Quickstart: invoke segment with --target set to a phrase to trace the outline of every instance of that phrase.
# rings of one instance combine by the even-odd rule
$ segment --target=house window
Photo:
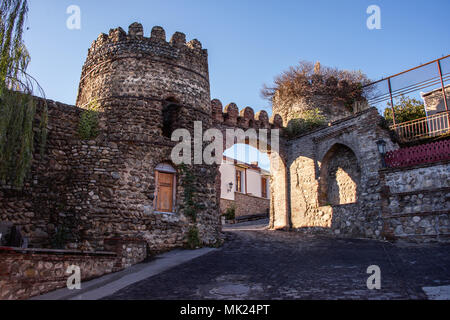
[[[242,193],[242,171],[238,170],[236,170],[236,192],[238,192]]]
[[[176,197],[176,170],[169,164],[161,164],[156,167],[155,174],[156,183],[155,198],[155,208],[157,212],[170,213],[174,212]]]
[[[267,198],[267,178],[262,178],[261,181],[261,193],[263,198]]]

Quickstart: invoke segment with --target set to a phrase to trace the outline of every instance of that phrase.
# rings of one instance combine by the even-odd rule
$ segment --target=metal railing
[[[450,140],[442,140],[437,142],[429,143],[407,148],[401,148],[401,149],[388,152],[385,157],[385,161],[388,168],[398,168],[430,163],[442,161],[450,160]]]
[[[433,137],[442,134],[446,134],[450,125],[449,119],[450,103],[450,55],[437,59],[400,73],[369,84],[363,87],[365,97],[369,105],[377,107],[382,114],[387,110],[392,118],[393,126],[390,128],[396,131],[403,141],[407,141],[429,137]],[[399,119],[404,118],[404,113],[401,118],[399,114],[404,105],[407,104],[417,107],[423,107],[425,118],[399,123]]]
[[[406,122],[394,125],[390,127],[397,135],[401,142],[405,142],[429,138],[431,138],[450,133],[450,113],[448,110],[447,112],[443,112],[427,117]]]

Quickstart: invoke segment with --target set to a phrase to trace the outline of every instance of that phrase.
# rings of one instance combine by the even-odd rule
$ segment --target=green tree
[[[422,118],[426,116],[425,109],[423,102],[413,98],[402,96],[394,103],[395,118],[397,124],[418,119]],[[384,114],[386,121],[391,125],[393,124],[393,120],[391,103],[387,103],[389,107],[385,109]]]
[[[299,135],[324,125],[326,124],[326,118],[318,108],[314,108],[316,109],[311,109],[307,110],[302,113],[297,114],[295,118],[289,121],[288,125],[284,132],[287,136],[293,138]]]
[[[32,96],[34,87],[37,83],[39,90],[43,93],[36,81],[25,72],[30,61],[30,57],[22,38],[26,16],[28,11],[28,0],[2,0],[0,4],[0,182],[12,184],[20,188],[31,165],[33,149],[33,122],[36,110],[36,103]],[[41,119],[41,153],[46,137],[47,109],[45,102]]]

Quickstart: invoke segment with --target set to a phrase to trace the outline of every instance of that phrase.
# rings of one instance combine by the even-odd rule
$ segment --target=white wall
[[[247,192],[248,194],[252,194],[254,196],[260,197],[262,196],[261,191],[261,176],[259,171],[248,169],[247,172],[248,185],[247,186]]]
[[[222,163],[219,170],[220,170],[221,176],[221,198],[224,199],[230,200],[234,200],[235,184],[235,168],[234,163]],[[231,181],[233,185],[232,191],[228,192],[228,185]]]
[[[251,194],[257,197],[262,197],[262,192],[261,188],[262,180],[262,175],[259,171],[251,169],[247,169],[247,176],[245,173],[245,169],[241,168],[236,168],[234,162],[225,162],[220,166],[221,180],[221,198],[229,200],[235,200],[234,194],[236,191],[236,170],[242,170],[242,193],[245,193],[247,184],[247,194]],[[270,181],[269,177],[267,177],[267,195],[269,195],[270,185],[269,187]],[[233,186],[232,190],[228,193],[229,183],[232,182]]]

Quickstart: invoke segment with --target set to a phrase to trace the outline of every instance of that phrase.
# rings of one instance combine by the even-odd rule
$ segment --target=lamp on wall
[[[229,194],[232,190],[233,186],[233,182],[230,182],[228,185],[228,192]]]
[[[376,142],[377,144],[378,150],[381,156],[382,162],[383,169],[384,168],[386,168],[385,156],[386,154],[386,142],[382,139],[381,139]]]

